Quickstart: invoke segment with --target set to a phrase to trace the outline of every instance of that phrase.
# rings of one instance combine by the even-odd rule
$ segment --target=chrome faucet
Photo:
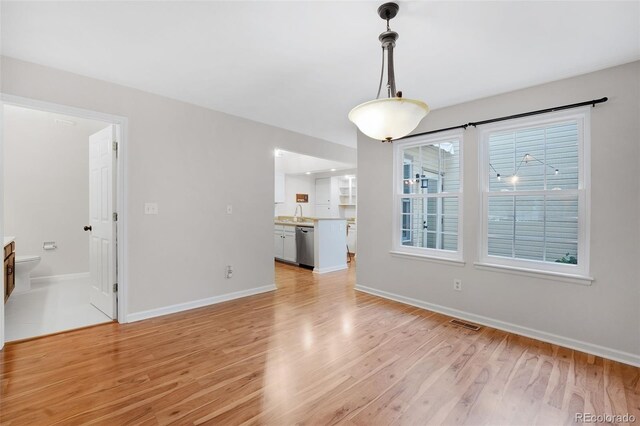
[[[298,209],[299,207],[300,213],[300,220],[302,219],[303,215],[302,206],[301,204],[297,204],[294,214],[294,221],[297,222],[299,221],[297,217]]]

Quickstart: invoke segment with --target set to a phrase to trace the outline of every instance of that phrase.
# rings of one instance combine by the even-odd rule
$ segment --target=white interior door
[[[89,137],[90,148],[89,172],[90,178],[90,279],[91,283],[90,302],[112,319],[116,319],[117,313],[116,293],[114,286],[116,282],[116,221],[114,220],[115,204],[116,151],[113,147],[116,140],[116,125],[111,125]]]

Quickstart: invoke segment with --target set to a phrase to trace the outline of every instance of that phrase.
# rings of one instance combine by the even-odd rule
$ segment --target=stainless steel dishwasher
[[[301,265],[313,267],[314,265],[314,227],[302,227],[298,226],[296,229],[296,241],[297,263]]]

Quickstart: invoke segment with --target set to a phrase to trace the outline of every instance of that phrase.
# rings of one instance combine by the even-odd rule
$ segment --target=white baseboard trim
[[[277,289],[276,284],[244,290],[192,301],[134,313],[126,315],[127,322],[134,322],[142,320],[189,310],[211,305],[258,294],[273,291]]]
[[[458,318],[475,323],[501,330],[561,346],[620,362],[635,366],[640,367],[640,355],[634,354],[605,347],[598,345],[569,338],[542,331],[529,328],[483,316],[474,314],[404,296],[356,284],[355,288],[356,290],[376,296],[432,311],[449,316]]]
[[[321,268],[314,267],[314,268],[312,272],[317,274],[321,274],[343,270],[348,268],[348,266],[345,262],[344,264],[336,266]]]
[[[51,276],[33,277],[31,279],[31,285],[44,285],[62,282],[65,281],[83,279],[90,279],[90,272],[83,272],[81,273],[76,273],[56,275]]]

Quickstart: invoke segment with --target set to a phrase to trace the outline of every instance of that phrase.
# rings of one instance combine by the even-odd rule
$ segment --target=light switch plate
[[[158,203],[148,202],[144,204],[144,211],[145,215],[157,215],[158,213]]]

